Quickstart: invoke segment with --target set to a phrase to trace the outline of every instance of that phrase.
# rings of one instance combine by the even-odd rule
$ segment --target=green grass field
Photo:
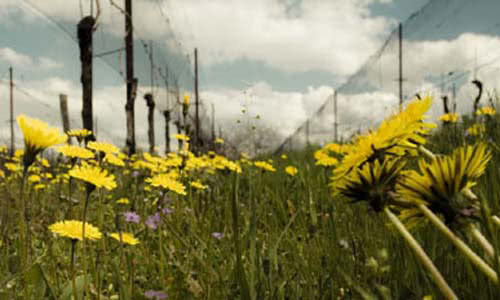
[[[316,165],[313,153],[319,148],[312,146],[300,152],[286,153],[287,157],[269,156],[233,162],[212,154],[199,157],[177,154],[162,158],[140,155],[134,158],[119,157],[125,166],[119,166],[100,155],[88,161],[114,175],[115,188],[98,187],[93,190],[87,181],[67,173],[85,159],[66,159],[61,155],[47,163],[38,158],[23,176],[22,152],[13,160],[4,149],[0,158],[0,256],[0,299],[71,299],[75,297],[89,299],[163,299],[167,294],[169,299],[445,299],[442,293],[415,254],[384,214],[361,202],[353,204],[344,197],[333,197],[330,186],[332,169]],[[500,211],[498,185],[500,181],[499,118],[495,115],[478,117],[477,122],[485,123],[486,131],[482,136],[472,136],[465,131],[474,123],[471,116],[463,116],[458,122],[432,130],[425,147],[436,154],[449,154],[457,147],[485,140],[493,156],[472,190],[479,198],[480,211],[470,219],[497,250],[499,228],[489,220]],[[426,224],[411,231],[459,299],[500,299],[499,286],[484,274],[432,225]],[[54,233],[48,226],[64,220],[82,220],[86,209],[86,222],[101,230],[102,238],[81,240]],[[499,270],[497,259],[490,258],[458,221],[449,227],[495,270]],[[153,185],[155,175],[169,173],[168,184],[158,178],[158,186]],[[265,161],[272,165],[275,171],[256,166],[254,161]],[[127,243],[124,233],[132,233],[139,243]],[[286,166],[295,166],[298,171],[293,177],[285,172]],[[407,168],[417,168],[414,159],[408,161]],[[122,240],[111,237],[110,233],[121,233]],[[190,184],[197,179],[202,186]],[[179,182],[182,187],[170,185]]]

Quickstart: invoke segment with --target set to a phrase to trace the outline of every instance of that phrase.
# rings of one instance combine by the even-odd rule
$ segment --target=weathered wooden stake
[[[137,78],[134,78],[133,53],[133,40],[132,5],[132,0],[125,0],[125,31],[126,35],[125,39],[126,61],[127,98],[125,107],[126,115],[126,127],[127,131],[126,138],[126,145],[130,156],[136,152],[135,133],[135,114],[134,107],[137,88]]]
[[[155,142],[154,121],[154,112],[155,104],[152,93],[148,93],[146,94],[145,94],[144,98],[148,107],[148,136],[150,148],[149,151],[151,153],[155,153]]]
[[[170,134],[169,130],[170,116],[170,111],[168,110],[164,110],[163,114],[165,118],[165,139],[166,143],[165,154],[167,155],[170,151]]]
[[[80,21],[77,26],[77,30],[79,43],[81,66],[82,70],[81,77],[82,89],[83,93],[82,98],[83,102],[82,107],[82,113],[83,127],[93,133],[84,139],[88,142],[95,139],[93,132],[93,119],[92,96],[92,53],[93,48],[92,44],[93,34],[93,30],[95,23],[95,19],[91,16],[87,16]]]
[[[11,141],[10,154],[11,158],[14,155],[15,151],[15,144],[14,127],[14,123],[13,102],[13,71],[12,67],[9,67],[9,71],[10,85],[9,83],[10,89],[10,121]]]
[[[63,94],[59,94],[60,103],[60,107],[62,122],[63,126],[63,130],[66,134],[70,129],[70,126],[68,108],[67,99],[67,95]],[[72,144],[72,140],[70,138],[66,141],[71,145]]]

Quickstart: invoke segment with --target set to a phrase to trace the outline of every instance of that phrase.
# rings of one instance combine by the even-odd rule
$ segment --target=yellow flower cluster
[[[447,113],[449,114],[445,114],[439,117],[440,121],[444,122],[445,123],[455,123],[457,122],[459,117],[458,114],[454,113]]]
[[[69,173],[70,176],[81,180],[91,184],[97,187],[103,187],[109,190],[116,188],[116,184],[114,175],[108,173],[108,171],[97,166],[93,166],[85,163],[80,166],[77,166],[70,170]]]
[[[481,108],[476,111],[476,115],[489,115],[491,116],[496,114],[496,109],[492,107],[484,107],[482,108]]]
[[[50,231],[63,237],[67,237],[73,239],[79,240],[83,240],[83,222],[76,220],[67,220],[65,221],[58,222],[49,226]],[[88,223],[85,223],[85,238],[92,240],[96,240],[100,239],[102,235],[98,228],[95,227]]]

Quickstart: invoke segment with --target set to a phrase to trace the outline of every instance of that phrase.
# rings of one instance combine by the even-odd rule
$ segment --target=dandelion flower
[[[48,227],[50,231],[59,235],[63,237],[66,237],[77,240],[83,240],[82,234],[83,226],[83,222],[76,220],[64,220],[66,221],[61,221],[53,224]],[[92,240],[96,240],[100,239],[102,235],[98,228],[95,227],[88,223],[85,223],[85,238]]]
[[[94,153],[89,150],[88,149],[77,146],[69,145],[64,145],[56,148],[57,151],[61,153],[67,157],[85,159],[89,159],[94,158]]]
[[[120,153],[120,150],[115,145],[108,143],[102,142],[98,142],[92,141],[88,143],[87,147],[90,149],[97,151],[103,152],[107,154],[116,154]]]
[[[69,173],[70,176],[81,180],[86,182],[96,187],[103,187],[108,190],[112,190],[117,186],[116,184],[114,175],[108,173],[108,171],[103,169],[98,166],[93,166],[85,163],[80,166],[77,166],[70,170]]]
[[[440,120],[445,123],[456,123],[458,120],[458,114],[454,113],[447,113],[449,114],[445,114],[441,116],[440,115]]]
[[[124,243],[131,245],[135,245],[139,243],[139,241],[130,233],[122,233],[121,236],[121,241]],[[110,236],[118,241],[120,241],[120,234],[118,233],[111,233]]]
[[[255,166],[266,171],[275,172],[276,170],[270,163],[262,161],[257,161],[253,163]]]
[[[202,190],[206,189],[209,187],[206,185],[204,185],[198,180],[194,181],[193,181],[189,184],[193,187],[197,189]]]
[[[467,134],[471,135],[472,136],[480,136],[484,134],[486,130],[485,125],[483,124],[475,124],[473,125],[467,129]]]
[[[484,107],[482,108],[481,108],[476,111],[476,115],[489,115],[491,116],[496,114],[496,109],[492,107]]]
[[[216,138],[215,141],[216,144],[224,144],[224,140],[221,138]]]
[[[405,172],[396,185],[396,190],[397,194],[406,200],[415,203],[428,205],[431,210],[444,216],[446,223],[452,223],[458,216],[470,214],[470,210],[472,203],[462,195],[462,191],[472,187],[476,184],[475,180],[483,174],[487,164],[492,155],[487,149],[485,143],[479,143],[473,146],[467,146],[456,149],[451,155],[445,156],[439,156],[430,162],[426,162],[424,159],[419,160],[419,167],[420,173],[413,170]]]
[[[183,103],[185,106],[189,106],[190,103],[190,99],[189,94],[185,93],[183,99]]]
[[[175,137],[175,139],[179,140],[186,141],[186,142],[190,140],[191,139],[187,136],[183,134],[176,134]]]
[[[117,156],[115,154],[107,153],[105,156],[104,161],[112,165],[120,167],[124,167],[125,166],[125,162]]]
[[[129,202],[128,198],[120,198],[120,199],[116,201],[116,203],[121,204],[129,204]]]
[[[67,138],[65,134],[61,133],[59,129],[50,127],[48,124],[37,119],[33,119],[23,115],[19,115],[17,118],[17,122],[23,133],[26,152],[24,156],[24,166],[29,167],[34,161],[38,153],[49,147],[66,142]]]
[[[393,190],[399,175],[405,164],[400,158],[388,158],[382,162],[378,160],[364,164],[361,168],[357,169],[344,178],[341,184],[335,184],[336,193],[337,192],[354,202],[367,201],[372,208],[379,213],[388,203],[390,199],[387,198],[387,192]]]
[[[151,178],[147,178],[145,182],[149,182],[152,186],[157,187],[161,187],[172,191],[177,193],[178,194],[182,195],[186,195],[185,186],[181,183],[176,180],[172,175],[167,173],[167,174],[162,173],[154,176]]]
[[[68,136],[75,137],[85,138],[86,137],[91,135],[93,133],[89,130],[85,129],[73,129],[67,132]]]
[[[285,168],[285,172],[289,175],[291,176],[295,176],[298,172],[297,168],[293,166],[288,166]]]

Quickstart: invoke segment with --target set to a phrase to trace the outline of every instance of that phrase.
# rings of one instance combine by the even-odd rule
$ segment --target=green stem
[[[90,195],[92,191],[91,189],[87,187],[86,191],[87,191],[85,200],[84,207],[82,222],[82,235],[83,261],[84,283],[84,293],[87,293],[88,284],[87,267],[87,252],[85,234],[85,226],[87,218],[88,202],[89,204]]]
[[[498,285],[498,277],[496,272],[487,264],[460,239],[429,209],[423,204],[418,204],[417,206],[419,209],[439,231],[445,235],[463,254],[491,280]]]
[[[468,231],[476,241],[481,246],[488,256],[493,257],[494,257],[494,252],[495,252],[493,247],[491,244],[486,238],[478,229],[475,225],[471,223],[471,224],[468,225],[467,229]]]
[[[27,233],[29,230],[26,223],[26,206],[24,196],[24,189],[28,168],[27,166],[24,166],[23,171],[20,189],[20,198],[19,217],[20,239],[20,244],[21,252],[20,250],[21,269],[26,270],[28,265],[28,261],[27,257],[28,253],[27,246]],[[27,300],[30,298],[30,294],[26,272],[23,276],[23,286],[24,298]]]
[[[393,224],[415,253],[417,257],[420,261],[427,269],[431,274],[436,284],[443,294],[447,299],[459,299],[454,292],[449,286],[439,271],[417,241],[413,237],[398,218],[392,213],[388,207],[384,207],[384,211],[389,219]]]
[[[75,274],[75,270],[74,266],[76,245],[77,239],[72,239],[71,242],[71,269],[72,283],[72,287],[73,293],[75,300],[78,300],[78,297],[76,287]]]

